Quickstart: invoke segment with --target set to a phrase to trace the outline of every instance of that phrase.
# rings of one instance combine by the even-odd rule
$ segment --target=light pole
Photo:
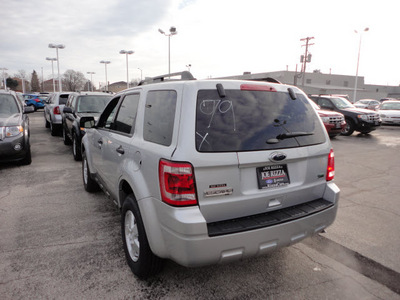
[[[8,69],[3,67],[1,68],[0,69],[0,70],[4,71],[1,73],[3,73],[2,77],[3,75],[4,85],[4,89],[7,90],[6,82],[5,71],[9,70]]]
[[[166,34],[163,30],[159,29],[158,31],[162,34],[168,37],[168,74],[172,73],[170,71],[170,40],[171,36],[178,34],[177,33],[176,28],[174,27],[169,28],[170,34]]]
[[[369,31],[369,28],[367,27],[363,30],[364,31],[359,33],[357,30],[354,30],[355,33],[360,35],[359,44],[358,55],[356,71],[355,82],[353,98],[353,103],[357,102],[356,101],[356,93],[357,89],[358,73],[359,65],[360,55],[361,43],[362,37],[362,33],[365,32]]]
[[[108,64],[112,63],[110,61],[106,61],[103,60],[99,62],[102,63],[105,65],[105,71],[106,87],[108,93],[108,88],[107,73],[107,64]]]
[[[130,55],[134,53],[134,51],[130,50],[120,50],[119,54],[126,54],[126,60],[127,76],[127,88],[129,88],[129,76],[128,61],[128,55]]]
[[[142,69],[141,68],[137,68],[140,70],[141,74],[141,82],[142,80]]]
[[[93,86],[92,75],[96,73],[94,72],[88,72],[86,73],[91,75],[91,90],[93,93]]]
[[[55,84],[54,73],[54,69],[53,62],[57,60],[57,58],[52,58],[46,57],[46,60],[51,61],[52,67],[52,73],[53,89],[54,94],[55,92]]]
[[[50,48],[54,48],[56,49],[57,59],[58,75],[59,87],[59,91],[61,94],[62,90],[62,84],[60,74],[60,69],[59,60],[58,49],[64,49],[65,47],[65,45],[59,44],[52,44],[52,43],[47,46]]]

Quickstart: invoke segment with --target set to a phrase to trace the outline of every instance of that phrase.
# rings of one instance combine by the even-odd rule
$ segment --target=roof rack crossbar
[[[192,74],[188,71],[184,71],[180,72],[172,73],[169,74],[161,75],[154,77],[150,77],[143,80],[138,84],[140,85],[152,83],[168,81],[171,77],[180,76],[180,79],[170,79],[173,80],[195,80],[195,79]]]

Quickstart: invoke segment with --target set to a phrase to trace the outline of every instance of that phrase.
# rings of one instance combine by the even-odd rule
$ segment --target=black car
[[[29,123],[29,117],[25,114],[34,112],[34,107],[22,106],[14,93],[7,91],[0,91],[0,162],[18,161],[22,164],[27,165],[31,164],[31,154],[29,136],[30,138]]]
[[[340,112],[345,116],[346,125],[341,134],[347,136],[351,135],[355,131],[362,132],[360,133],[366,134],[374,130],[380,126],[381,122],[379,114],[370,110],[365,109],[357,108],[351,103],[347,99],[340,97],[328,95],[321,95],[315,96],[313,95],[308,97],[311,99],[323,109]]]
[[[71,93],[63,109],[62,120],[62,129],[64,144],[67,145],[73,144],[72,150],[74,159],[78,161],[82,159],[81,154],[81,139],[85,133],[85,129],[79,126],[81,117],[86,116],[93,116],[97,120],[98,117],[112,97],[112,95],[100,92],[78,92],[76,93]]]

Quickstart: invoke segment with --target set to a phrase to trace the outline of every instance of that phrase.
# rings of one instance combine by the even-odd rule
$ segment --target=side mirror
[[[86,117],[81,117],[80,122],[80,128],[94,128],[95,126],[95,120],[93,116],[84,116]],[[64,109],[65,111],[65,108]]]
[[[34,106],[24,106],[23,109],[23,113],[25,114],[29,113],[33,113],[35,111]]]
[[[71,108],[69,107],[64,107],[63,109],[63,113],[71,113],[72,115],[73,112]]]

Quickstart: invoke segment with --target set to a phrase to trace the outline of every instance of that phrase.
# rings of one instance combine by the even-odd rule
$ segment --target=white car
[[[53,93],[49,99],[45,101],[44,113],[45,123],[45,127],[51,129],[51,135],[54,136],[61,134],[62,124],[62,117],[61,113],[68,99],[70,92],[56,92],[58,93]]]
[[[382,124],[395,124],[400,125],[400,101],[384,101],[381,105],[379,110],[379,114],[382,121]]]
[[[355,103],[354,104],[355,107],[360,108],[368,109],[373,110],[377,110],[380,104],[380,102],[376,100],[370,99],[363,99],[361,100],[360,100]]]

